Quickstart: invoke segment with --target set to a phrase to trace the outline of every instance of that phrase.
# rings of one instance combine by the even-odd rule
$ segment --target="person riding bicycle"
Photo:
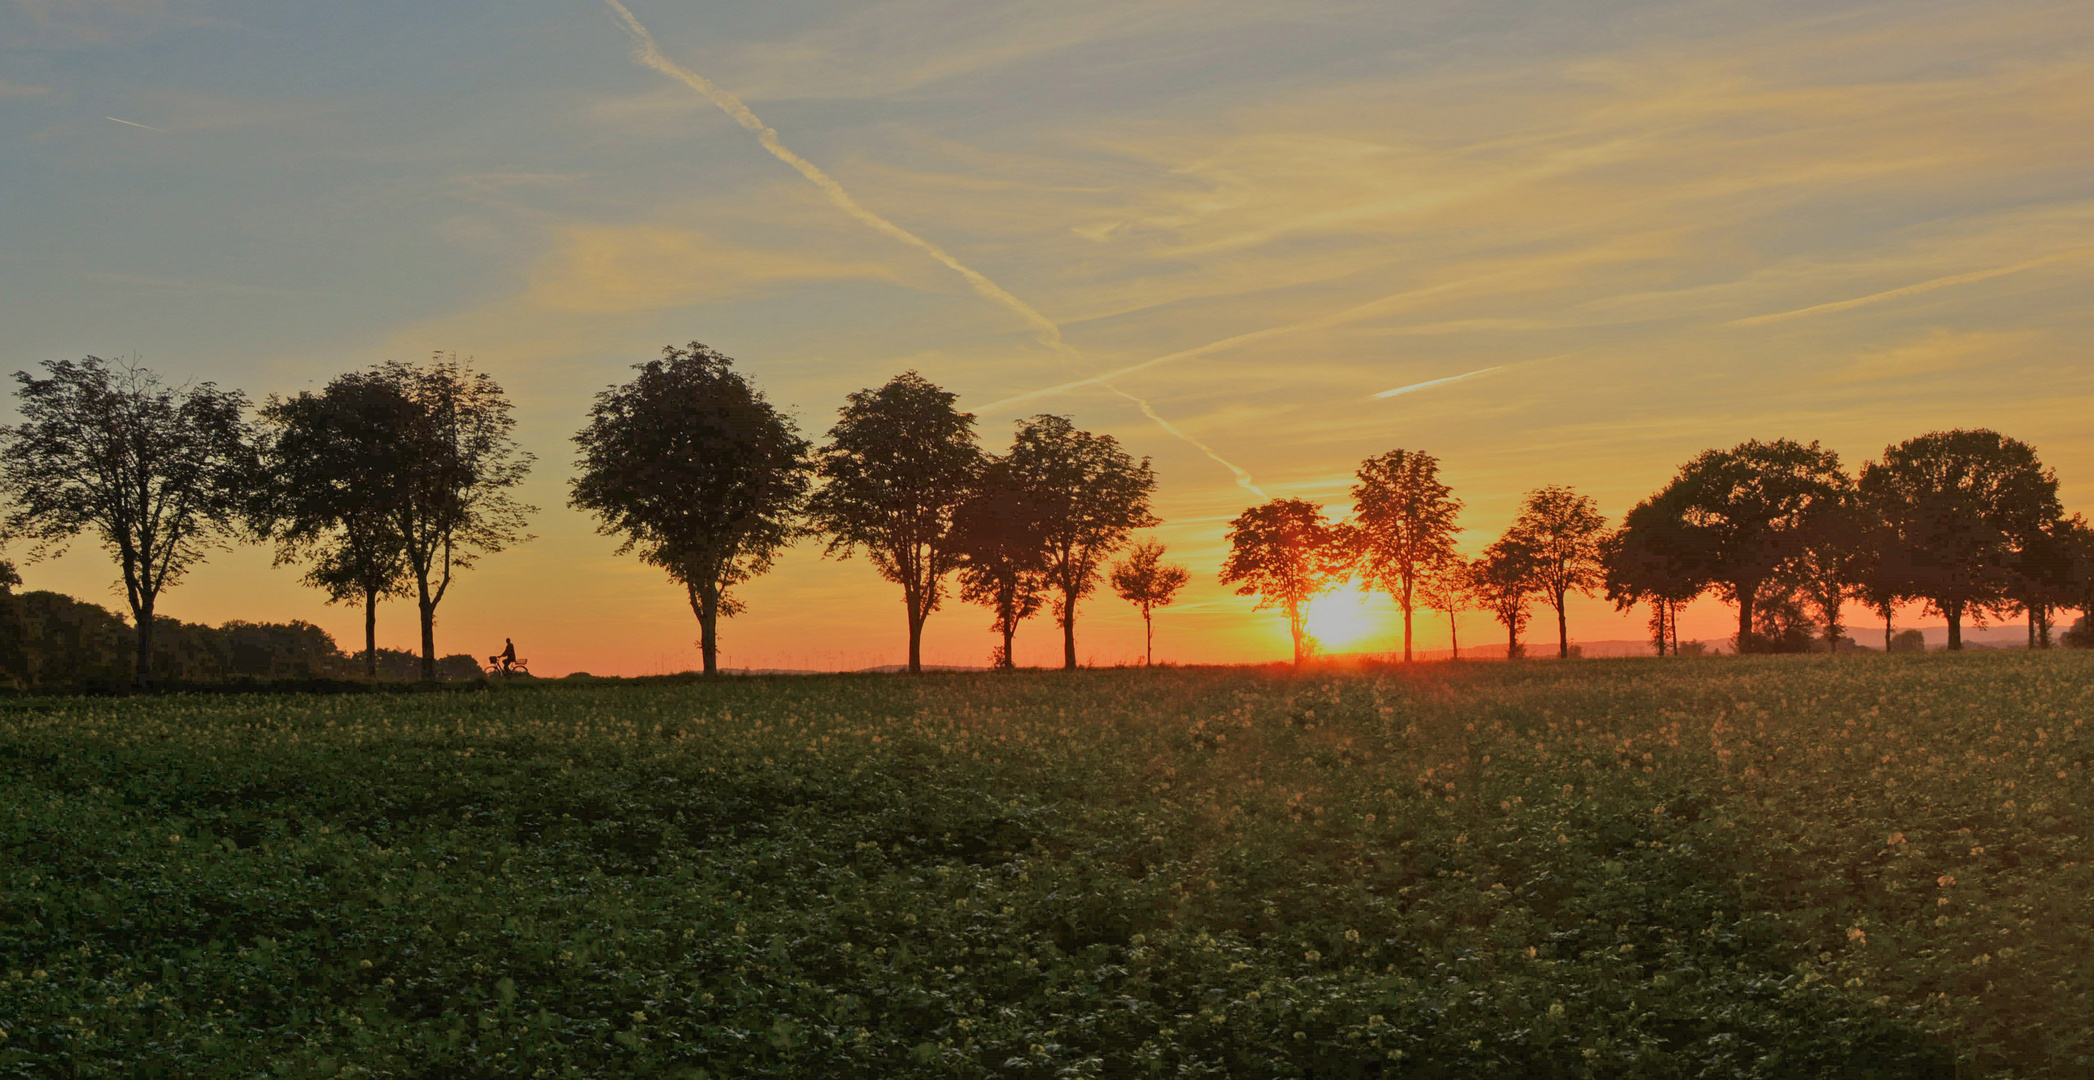
[[[513,641],[505,637],[505,647],[502,652],[489,658],[490,666],[498,667],[501,674],[507,675],[513,671],[516,661],[516,654]]]

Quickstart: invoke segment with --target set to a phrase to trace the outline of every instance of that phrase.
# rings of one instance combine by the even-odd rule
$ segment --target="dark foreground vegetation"
[[[1417,666],[1357,673],[1185,670],[507,687],[469,694],[10,700],[0,717],[0,1076],[920,1077],[924,1076],[2085,1077],[2094,1063],[2094,871],[2088,866],[2090,657],[2037,653]]]

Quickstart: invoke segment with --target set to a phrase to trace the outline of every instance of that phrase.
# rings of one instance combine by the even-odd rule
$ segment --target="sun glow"
[[[1384,629],[1386,615],[1375,605],[1375,598],[1351,585],[1316,598],[1309,604],[1306,616],[1307,629],[1322,652],[1358,651],[1358,646]]]

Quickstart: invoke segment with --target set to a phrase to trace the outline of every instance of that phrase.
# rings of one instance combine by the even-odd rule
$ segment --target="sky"
[[[1699,451],[1757,437],[1823,441],[1853,467],[1926,430],[1988,426],[2036,445],[2074,511],[2094,504],[2094,7],[2083,3],[1771,3],[1226,0],[823,0],[526,0],[292,5],[224,0],[0,0],[0,373],[87,355],[134,358],[174,382],[211,380],[262,400],[380,361],[455,351],[506,387],[531,454],[532,540],[481,560],[438,609],[439,651],[491,654],[510,636],[539,673],[651,674],[695,667],[697,628],[680,590],[566,505],[577,431],[592,397],[673,342],[718,348],[818,441],[847,394],[911,368],[958,394],[990,450],[1007,446],[1015,419],[1052,411],[1154,460],[1159,539],[1194,581],[1156,620],[1158,659],[1204,663],[1285,659],[1285,622],[1216,582],[1228,519],[1266,497],[1305,497],[1340,515],[1358,462],[1396,447],[1433,453],[1465,506],[1464,548],[1479,551],[1511,521],[1526,490],[1562,483],[1592,495],[1614,521]],[[907,645],[899,587],[809,541],[742,592],[748,611],[723,625],[723,663],[735,667],[844,669],[901,662]],[[190,621],[309,619],[354,648],[361,613],[326,603],[261,546],[219,550],[162,598],[161,612]],[[122,608],[110,557],[85,538],[63,556],[21,565],[26,582]],[[1104,588],[1079,610],[1078,655],[1100,665],[1140,658],[1140,615]],[[928,622],[926,662],[979,666],[993,645],[987,611],[951,601]],[[1332,650],[1390,648],[1393,606],[1385,597],[1324,617]],[[1573,641],[1643,638],[1643,617],[1588,598],[1569,613]],[[1057,663],[1060,637],[1044,616],[1019,631],[1020,663]],[[1683,618],[1683,637],[1717,640],[1735,627],[1712,599]],[[411,604],[380,607],[381,644],[416,642]],[[1463,617],[1463,644],[1500,639],[1485,614]],[[1445,648],[1444,623],[1426,619],[1418,646]]]

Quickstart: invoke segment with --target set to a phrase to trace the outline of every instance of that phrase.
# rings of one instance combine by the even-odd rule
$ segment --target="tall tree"
[[[1807,445],[1784,439],[1770,442],[1749,441],[1727,450],[1708,450],[1683,466],[1670,484],[1651,499],[1653,518],[1667,518],[1666,530],[1690,538],[1685,547],[1694,561],[1690,577],[1713,585],[1739,608],[1739,652],[1757,651],[1752,608],[1760,588],[1800,554],[1819,515],[1842,503],[1853,482],[1841,469],[1837,455],[1814,442]]]
[[[1147,458],[1138,462],[1109,435],[1096,435],[1076,429],[1068,418],[1043,414],[1020,422],[1008,460],[1011,475],[1040,512],[1046,556],[1045,577],[1055,597],[1056,618],[1063,631],[1064,668],[1073,671],[1077,665],[1074,626],[1079,601],[1094,589],[1106,558],[1124,543],[1133,530],[1158,524],[1148,505],[1156,480]]]
[[[1190,581],[1190,573],[1185,567],[1161,562],[1166,550],[1160,542],[1145,542],[1132,547],[1126,558],[1112,566],[1110,580],[1118,596],[1140,608],[1145,623],[1145,666],[1153,666],[1153,609],[1171,604],[1179,590]]]
[[[1417,581],[1415,597],[1423,607],[1446,614],[1449,625],[1451,659],[1460,659],[1457,615],[1475,606],[1475,596],[1467,562],[1452,551],[1424,568]]]
[[[1864,465],[1861,486],[1872,506],[1882,513],[1911,576],[1905,592],[1926,600],[1930,609],[1948,620],[1950,650],[1961,649],[1963,620],[1997,612],[2009,602],[2013,568],[2021,552],[2062,517],[2055,474],[2042,466],[2031,446],[1989,430],[1977,429],[1930,433],[1886,449],[1882,461]]]
[[[1438,477],[1438,460],[1428,453],[1396,449],[1361,463],[1351,493],[1355,507],[1350,535],[1357,547],[1357,565],[1369,583],[1388,592],[1403,614],[1403,656],[1407,663],[1413,659],[1413,615],[1419,583],[1430,568],[1454,556],[1454,539],[1461,530],[1456,520],[1463,504]]]
[[[971,494],[983,460],[973,432],[974,416],[954,408],[955,397],[910,370],[880,387],[853,392],[817,457],[821,486],[810,499],[809,516],[829,537],[828,552],[843,558],[862,546],[882,577],[902,586],[909,634],[909,672],[921,672],[921,636],[925,619],[943,601],[944,578],[959,565],[959,553],[951,538],[952,517]]]
[[[395,484],[404,469],[397,434],[406,427],[413,408],[390,381],[369,371],[337,376],[320,393],[302,392],[287,399],[271,398],[260,411],[266,427],[260,444],[266,481],[257,487],[256,529],[277,542],[276,564],[308,562],[305,583],[324,590],[330,602],[361,601],[365,612],[365,677],[377,678],[376,605],[380,598],[406,595],[409,578],[403,545],[391,514]]]
[[[80,361],[47,361],[43,378],[16,371],[21,424],[0,429],[0,486],[16,505],[7,519],[8,532],[35,540],[32,558],[54,553],[82,532],[91,531],[116,558],[136,629],[134,682],[141,687],[151,682],[151,647],[158,596],[211,548],[235,534],[251,504],[257,466],[243,395],[208,383],[169,388],[143,366],[88,357]]]
[[[1605,579],[1600,550],[1606,531],[1606,518],[1599,512],[1596,500],[1567,487],[1552,485],[1530,491],[1508,534],[1532,559],[1534,582],[1556,611],[1559,634],[1559,658],[1568,658],[1567,599],[1573,593],[1587,595]]]
[[[993,659],[994,666],[1006,670],[1014,668],[1014,634],[1019,623],[1037,613],[1045,600],[1047,558],[1045,536],[1047,526],[1030,492],[1013,479],[1007,458],[988,458],[974,490],[955,512],[951,539],[958,556],[962,600],[989,607],[994,614],[991,628],[1001,639]]]
[[[1540,594],[1535,555],[1508,534],[1492,544],[1469,566],[1469,584],[1476,601],[1502,624],[1508,633],[1507,660],[1519,659],[1525,655],[1520,638],[1530,618],[1530,605]]]
[[[1238,594],[1260,597],[1253,610],[1281,607],[1288,620],[1297,667],[1310,655],[1303,616],[1306,603],[1336,585],[1349,574],[1349,556],[1340,532],[1314,504],[1298,499],[1277,499],[1245,510],[1232,521],[1227,537],[1232,550],[1221,571],[1222,584],[1236,584]]]
[[[526,518],[535,508],[519,502],[509,493],[526,475],[534,456],[519,449],[512,439],[512,406],[493,378],[458,361],[454,355],[438,353],[424,366],[393,360],[369,373],[407,403],[396,435],[400,465],[393,482],[389,515],[414,581],[420,632],[422,679],[436,679],[435,612],[458,572],[474,567],[479,556],[531,538],[524,532]]]
[[[1778,578],[1816,613],[1828,653],[1836,654],[1845,634],[1843,611],[1846,600],[1866,599],[1867,556],[1867,529],[1859,514],[1859,501],[1852,492],[1844,492],[1840,502],[1828,507],[1810,527],[1797,555]]]
[[[703,673],[718,673],[718,620],[743,610],[732,588],[768,571],[778,553],[797,536],[813,470],[809,445],[792,422],[734,369],[732,359],[696,341],[682,347],[665,347],[662,358],[638,365],[632,381],[597,394],[587,426],[573,438],[582,451],[569,504],[599,516],[599,532],[624,536],[619,554],[637,550],[644,562],[660,567],[683,588],[699,625]]]

